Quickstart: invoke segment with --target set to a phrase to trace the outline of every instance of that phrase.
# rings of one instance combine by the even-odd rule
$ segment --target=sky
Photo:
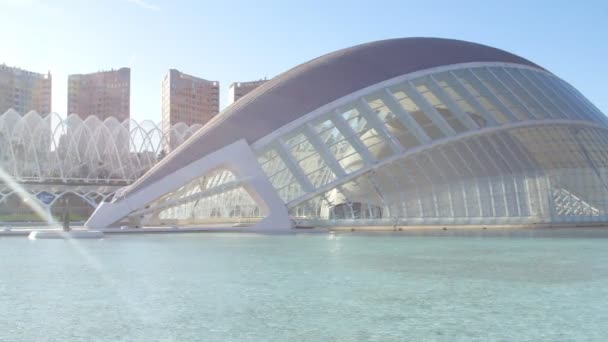
[[[577,88],[604,112],[608,114],[608,62],[608,0],[570,1],[466,1],[382,1],[336,1],[198,0],[0,0],[0,63],[42,73],[51,71],[53,78],[53,111],[65,116],[67,105],[67,75],[131,66],[131,117],[139,121],[144,120],[160,121],[160,104],[161,82],[170,67],[209,80],[219,80],[221,87],[221,107],[226,107],[228,87],[232,82],[271,78],[297,65],[324,54],[354,45],[381,39],[418,36],[462,39],[497,47],[519,55],[541,65]]]

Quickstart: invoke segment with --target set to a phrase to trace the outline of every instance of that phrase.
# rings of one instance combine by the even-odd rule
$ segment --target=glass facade
[[[259,209],[255,203],[237,180],[232,172],[228,170],[221,169],[215,171],[210,174],[197,179],[181,187],[176,191],[162,197],[150,206],[156,209],[152,212],[158,216],[159,223],[194,224],[212,219],[219,221],[228,218],[254,218],[260,216]]]
[[[520,224],[600,221],[608,219],[608,140],[605,117],[579,93],[564,81],[541,69],[508,64],[480,63],[475,66],[443,68],[409,77],[405,76],[348,96],[302,118],[297,125],[286,125],[253,145],[259,164],[292,216],[318,226],[467,224]],[[203,219],[219,215],[235,217],[254,217],[261,214],[254,201],[238,187],[247,180],[236,177],[222,193],[194,183],[167,196],[198,196],[187,204],[172,199],[174,217]],[[205,204],[197,204],[204,197]]]

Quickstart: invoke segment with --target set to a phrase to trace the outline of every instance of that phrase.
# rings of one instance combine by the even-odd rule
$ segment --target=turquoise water
[[[491,232],[461,233],[440,231],[428,234],[300,234],[296,235],[200,234],[111,236],[103,240],[70,242],[53,240],[30,241],[25,238],[0,238],[0,341],[440,341],[606,341],[608,337],[608,230]]]

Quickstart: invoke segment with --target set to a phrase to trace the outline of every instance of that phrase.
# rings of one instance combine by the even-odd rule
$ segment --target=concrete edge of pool
[[[101,232],[100,236],[105,235],[136,234],[169,234],[192,233],[216,233],[220,232],[241,233],[275,234],[328,233],[335,232],[340,233],[363,232],[395,232],[438,231],[469,231],[492,230],[523,230],[556,229],[588,228],[601,229],[608,229],[607,225],[603,223],[592,224],[588,223],[585,224],[547,224],[525,225],[476,225],[448,226],[444,225],[408,226],[353,226],[296,228],[283,232],[256,230],[241,226],[224,226],[218,225],[211,227],[156,227],[134,228],[115,228],[97,229],[96,232]],[[40,225],[36,226],[21,226],[15,227],[8,224],[0,225],[0,237],[27,236],[36,231],[41,231],[52,235],[61,232],[61,228],[53,228]],[[77,226],[72,229],[76,234],[90,232],[86,227]]]

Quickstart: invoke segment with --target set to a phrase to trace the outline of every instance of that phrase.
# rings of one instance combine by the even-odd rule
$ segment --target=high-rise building
[[[162,83],[162,126],[164,131],[176,124],[182,122],[190,126],[198,124],[203,125],[209,121],[214,116],[219,113],[219,81],[211,81],[189,75],[174,69],[170,69]],[[175,148],[169,135],[169,150]]]
[[[43,116],[51,112],[51,86],[52,80],[50,72],[46,74],[41,74],[14,67],[9,67],[4,64],[0,66],[0,115],[11,108],[23,115],[32,110],[37,112]]]
[[[81,74],[69,75],[68,80],[68,114],[78,114],[83,120],[92,115],[96,116],[102,121],[109,117],[115,117],[121,122],[130,118],[130,68],[121,68],[117,70],[104,71],[88,74]]]
[[[229,90],[229,105],[235,102],[239,99],[255,89],[256,88],[268,81],[265,79],[260,80],[247,82],[235,82],[230,85]]]

